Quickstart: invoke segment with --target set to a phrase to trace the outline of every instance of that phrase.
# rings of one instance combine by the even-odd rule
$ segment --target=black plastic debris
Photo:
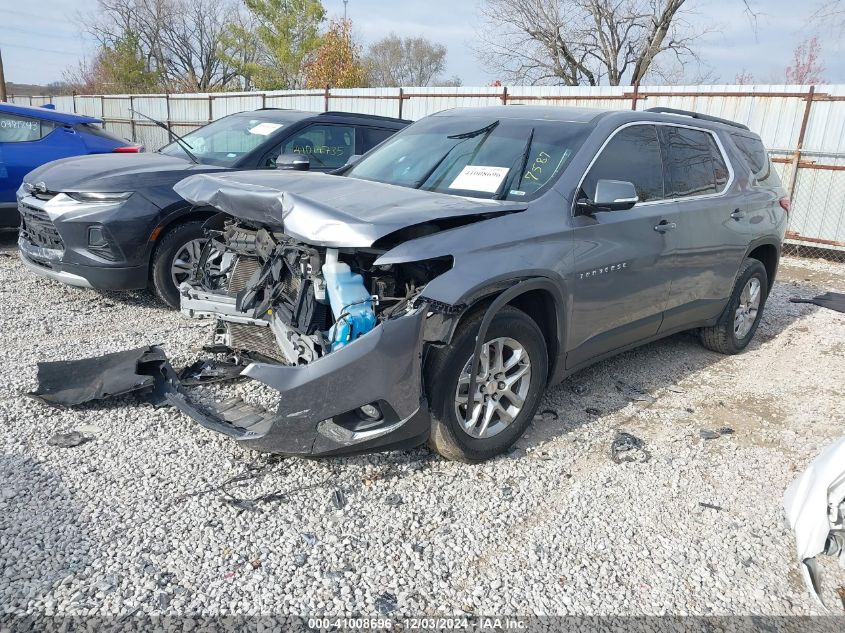
[[[705,440],[713,440],[718,439],[724,435],[731,435],[735,433],[734,429],[730,427],[722,427],[715,431],[705,429],[701,429],[699,432],[700,437]]]
[[[191,386],[235,380],[241,378],[241,373],[245,369],[245,365],[230,361],[225,361],[213,359],[205,359],[197,361],[191,365],[181,370],[178,377],[182,385]]]
[[[401,496],[395,493],[392,493],[385,498],[385,504],[392,507],[397,507],[403,504],[403,500]]]
[[[845,294],[830,292],[824,294],[810,299],[799,298],[795,297],[789,299],[791,303],[807,303],[834,310],[845,314]]]
[[[705,502],[698,502],[698,505],[703,508],[718,511],[723,511],[724,509],[723,507],[713,504]]]
[[[612,442],[610,452],[611,458],[615,463],[632,462],[647,462],[650,458],[650,453],[644,448],[645,444],[641,439],[627,432],[618,432]]]
[[[70,448],[78,446],[92,439],[77,431],[73,431],[66,433],[56,433],[47,440],[48,445],[64,448]]]
[[[397,599],[395,595],[389,592],[384,592],[377,597],[374,602],[374,605],[378,613],[382,615],[388,615],[397,609]]]
[[[600,409],[593,407],[587,407],[586,409],[585,407],[585,412],[589,415],[595,416],[599,416],[603,413]]]
[[[126,351],[106,354],[98,357],[67,361],[38,362],[38,388],[28,395],[48,404],[70,406],[135,392],[145,392],[154,404],[163,402],[162,394],[156,387],[173,372],[163,351],[155,346],[147,346]]]
[[[339,510],[346,506],[346,499],[345,495],[341,489],[337,489],[333,491],[331,498],[334,507]]]
[[[656,397],[652,396],[639,387],[620,381],[616,381],[615,386],[618,391],[629,400],[634,401],[648,402],[652,403],[656,401]]]

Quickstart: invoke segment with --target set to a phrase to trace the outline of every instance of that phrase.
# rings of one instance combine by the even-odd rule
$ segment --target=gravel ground
[[[755,341],[745,355],[728,358],[706,351],[689,335],[676,336],[594,366],[548,392],[533,427],[511,454],[474,467],[442,460],[423,449],[344,459],[277,459],[248,452],[168,408],[156,410],[129,397],[72,410],[54,410],[21,395],[35,386],[36,360],[80,358],[162,341],[177,368],[195,359],[211,328],[161,307],[146,293],[96,293],[35,279],[20,266],[11,235],[0,236],[0,324],[4,333],[0,384],[0,613],[103,615],[138,613],[198,614],[588,614],[819,614],[804,588],[793,555],[793,539],[782,519],[782,492],[817,453],[845,430],[845,315],[786,300],[830,289],[845,290],[845,266],[787,258]],[[622,429],[645,442],[636,462],[614,463],[608,454],[611,440]],[[46,444],[51,434],[77,430],[91,440],[71,449]],[[704,441],[699,432],[728,426],[735,433]],[[845,572],[829,566],[828,589],[845,581]],[[631,385],[654,398],[633,401]]]

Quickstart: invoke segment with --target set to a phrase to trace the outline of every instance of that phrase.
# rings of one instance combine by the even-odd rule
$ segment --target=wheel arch
[[[777,272],[780,257],[781,247],[779,242],[764,239],[752,243],[746,253],[746,257],[760,261],[764,266],[767,272],[768,292],[772,289]]]
[[[524,312],[535,321],[544,336],[549,362],[548,383],[553,383],[558,381],[563,372],[563,347],[565,339],[564,300],[560,287],[548,278],[533,277],[514,280],[504,287],[500,284],[486,288],[474,294],[473,298],[467,302],[467,307],[454,324],[450,334],[449,341],[461,323],[471,316],[480,312],[484,313],[478,335],[474,357],[477,362],[484,336],[493,317],[507,304]]]
[[[164,237],[171,231],[177,227],[188,222],[195,221],[200,221],[205,222],[221,212],[209,207],[182,207],[170,213],[161,221],[153,232],[154,238],[149,241],[151,245],[148,255],[148,276],[152,278],[153,267],[155,259],[156,253]]]

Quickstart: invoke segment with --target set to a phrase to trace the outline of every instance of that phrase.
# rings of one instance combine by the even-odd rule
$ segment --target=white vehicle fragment
[[[802,575],[809,589],[826,609],[822,592],[821,573],[816,560],[817,555],[822,554],[839,557],[839,564],[845,568],[845,436],[823,450],[800,476],[790,484],[785,494],[784,505],[787,521],[795,534],[798,558],[801,564]]]

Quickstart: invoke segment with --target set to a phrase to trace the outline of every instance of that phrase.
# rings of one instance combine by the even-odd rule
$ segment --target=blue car
[[[60,112],[50,108],[22,106],[0,102],[0,227],[16,227],[19,223],[16,198],[16,192],[28,172],[50,161],[71,156],[117,152],[135,152],[144,151],[142,146],[130,143],[104,130],[101,119],[75,114]]]

